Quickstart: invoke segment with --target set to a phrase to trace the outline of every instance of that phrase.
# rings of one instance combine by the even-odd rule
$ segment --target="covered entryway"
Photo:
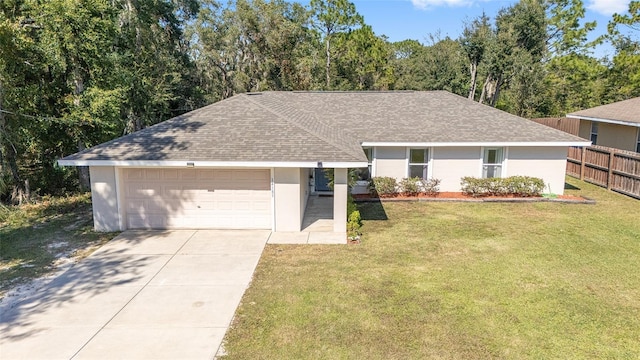
[[[183,169],[161,168],[136,168],[123,170],[124,192],[123,202],[126,228],[131,229],[272,229],[271,173],[270,169],[205,169],[189,168]]]

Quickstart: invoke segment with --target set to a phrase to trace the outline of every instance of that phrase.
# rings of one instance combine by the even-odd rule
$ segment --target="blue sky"
[[[480,15],[483,11],[493,19],[500,8],[509,6],[517,2],[509,0],[350,0],[355,4],[357,11],[364,17],[366,24],[371,25],[376,35],[386,35],[392,42],[409,39],[417,40],[424,44],[429,44],[428,35],[435,34],[439,31],[442,38],[446,36],[457,38],[462,31],[465,20],[469,20]],[[590,21],[597,20],[598,28],[592,32],[590,37],[594,38],[606,32],[607,25],[613,13],[625,13],[631,0],[583,0],[587,9],[585,20]],[[593,55],[600,58],[608,55],[612,55],[613,51],[610,46],[604,45],[597,48]]]

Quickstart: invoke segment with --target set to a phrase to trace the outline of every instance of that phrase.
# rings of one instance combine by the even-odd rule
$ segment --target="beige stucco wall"
[[[342,233],[346,232],[347,208],[347,195],[348,191],[347,178],[347,169],[335,169],[334,174],[334,193],[333,222],[334,226],[333,231],[338,233]]]
[[[598,131],[597,144],[593,144],[625,150],[634,151],[636,150],[638,128],[636,127],[614,124],[599,122]],[[591,134],[591,121],[581,119],[580,122],[579,136],[586,139],[590,140]]]
[[[636,147],[637,131],[636,127],[605,123],[599,123],[597,145],[606,146],[624,150],[635,151]]]
[[[101,232],[121,231],[118,209],[119,196],[117,187],[118,183],[117,178],[117,170],[113,167],[90,167],[90,173],[92,200],[94,227],[95,230]]]
[[[275,218],[274,231],[301,231],[302,216],[301,205],[302,201],[301,192],[301,177],[302,171],[298,168],[274,168],[274,198]]]
[[[563,194],[564,189],[567,151],[567,147],[510,147],[507,152],[506,169],[506,176],[529,176],[542,178],[550,189],[547,186],[544,191],[546,193]]]
[[[590,140],[591,130],[591,121],[587,120],[582,120],[581,118],[579,128],[579,135],[580,137],[585,139]]]
[[[441,179],[440,191],[448,191],[457,192],[461,190],[460,183],[461,178],[466,176],[481,177],[481,167],[482,163],[480,147],[437,147],[432,149],[432,178]]]
[[[375,170],[373,176],[380,177],[393,177],[397,179],[401,179],[407,176],[408,167],[406,147],[376,147],[375,152],[374,168]]]

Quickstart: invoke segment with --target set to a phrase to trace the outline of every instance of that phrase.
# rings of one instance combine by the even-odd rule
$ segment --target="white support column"
[[[347,209],[347,194],[348,190],[347,181],[347,169],[343,168],[336,168],[334,171],[334,186],[333,193],[334,191],[333,223],[334,223],[333,228],[334,232],[341,233],[346,233]]]

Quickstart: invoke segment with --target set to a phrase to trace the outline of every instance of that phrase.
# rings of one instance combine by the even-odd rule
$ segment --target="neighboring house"
[[[441,191],[460,191],[460,179],[465,176],[484,177],[522,175],[542,177],[553,193],[563,194],[567,151],[568,146],[588,146],[588,141],[443,91],[427,92],[269,92],[241,94],[59,160],[60,165],[90,167],[95,229],[101,232],[137,228],[256,228],[277,231],[300,231],[308,197],[317,188],[323,191],[322,169],[334,169],[333,204],[334,232],[345,232],[347,190],[347,169],[361,167],[363,176],[417,177],[441,179]]]
[[[570,118],[575,118],[580,120],[579,136],[586,139],[590,139],[593,145],[598,145],[636,152],[640,153],[640,97],[630,99],[575,112],[567,115]]]

